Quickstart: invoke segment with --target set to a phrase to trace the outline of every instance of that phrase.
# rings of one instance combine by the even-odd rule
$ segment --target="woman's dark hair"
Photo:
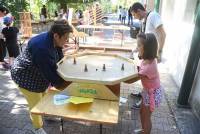
[[[136,12],[137,12],[138,9],[140,9],[144,11],[145,11],[145,9],[143,5],[141,3],[137,2],[135,3],[131,6],[131,7],[130,11],[133,12],[131,11]]]
[[[71,26],[70,26],[66,20],[58,20],[60,21],[55,21],[53,25],[51,27],[49,32],[52,36],[54,33],[57,33],[59,36],[60,37],[67,33],[69,33],[73,32],[73,30]]]
[[[143,34],[145,33],[139,33],[141,34],[137,34],[139,35],[136,37],[141,39],[141,43],[145,46],[143,46],[144,52],[142,57],[143,59],[147,59],[151,60],[152,59],[157,58],[157,53],[158,45],[157,40],[154,34],[152,33]]]

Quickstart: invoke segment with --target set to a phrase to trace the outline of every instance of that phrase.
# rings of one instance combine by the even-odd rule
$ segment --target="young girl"
[[[151,119],[151,115],[155,108],[159,106],[161,102],[163,91],[162,86],[161,88],[160,82],[159,75],[157,67],[157,59],[156,61],[157,56],[157,52],[158,46],[156,38],[154,34],[150,33],[148,34],[140,33],[137,37],[137,47],[139,55],[139,59],[140,57],[142,59],[141,64],[138,70],[138,75],[139,77],[134,79],[132,82],[138,80],[138,78],[140,78],[142,83],[143,88],[142,95],[142,102],[140,110],[140,115],[142,127],[143,128],[141,130],[136,132],[140,132],[143,134],[150,134],[152,126]],[[127,81],[129,83],[132,81]]]

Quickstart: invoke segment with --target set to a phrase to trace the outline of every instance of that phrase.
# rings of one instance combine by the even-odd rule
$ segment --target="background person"
[[[13,59],[17,57],[19,54],[19,48],[17,42],[17,35],[19,31],[20,30],[16,27],[12,26],[12,23],[13,21],[11,17],[4,17],[4,20],[3,21],[6,26],[7,27],[3,28],[2,33],[5,38],[5,42],[7,50],[8,50],[9,58],[9,65],[12,65]]]
[[[6,12],[7,12],[6,8],[2,6],[0,6],[0,64],[4,69],[8,69],[9,67],[7,63],[7,62],[4,61],[4,59],[6,55],[6,48],[4,38],[2,34],[2,30],[5,26],[3,23],[3,19],[5,15],[6,17]]]
[[[123,8],[122,11],[121,15],[122,17],[122,24],[126,25],[125,24],[127,14],[127,12],[125,8]]]
[[[131,11],[131,6],[128,11],[128,25],[132,26],[133,24],[133,17]]]
[[[46,20],[47,18],[47,10],[45,5],[44,4],[41,10],[41,15],[43,15]]]
[[[122,6],[119,6],[117,13],[118,11],[118,19],[121,23],[122,19]]]
[[[160,15],[156,12],[155,11],[147,12],[142,4],[138,2],[137,2],[132,5],[131,12],[135,19],[143,20],[144,18],[144,22],[142,28],[142,32],[147,33],[151,33],[155,34],[156,37],[158,41],[159,46],[158,49],[158,62],[161,62],[161,58],[164,45],[165,41],[166,35],[163,25]]]
[[[41,9],[41,13],[40,18],[43,23],[46,23],[47,17],[47,10],[45,5],[43,5],[43,7]]]

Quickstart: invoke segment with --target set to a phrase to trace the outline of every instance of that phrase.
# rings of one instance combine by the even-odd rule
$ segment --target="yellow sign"
[[[92,101],[95,99],[91,98],[81,97],[71,96],[69,100],[67,101],[70,102],[74,104],[88,103],[94,102]]]

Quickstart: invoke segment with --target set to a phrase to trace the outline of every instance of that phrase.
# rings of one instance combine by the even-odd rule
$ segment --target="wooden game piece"
[[[103,65],[103,69],[101,70],[106,71],[106,68],[104,63]]]
[[[84,72],[87,72],[88,71],[87,66],[87,64],[85,64]]]
[[[103,51],[106,52],[106,48],[105,47]]]
[[[124,71],[124,62],[121,67],[121,70]]]
[[[76,64],[76,58],[74,56],[73,64]]]
[[[137,67],[137,71],[139,72],[140,71],[140,67],[138,65]]]

